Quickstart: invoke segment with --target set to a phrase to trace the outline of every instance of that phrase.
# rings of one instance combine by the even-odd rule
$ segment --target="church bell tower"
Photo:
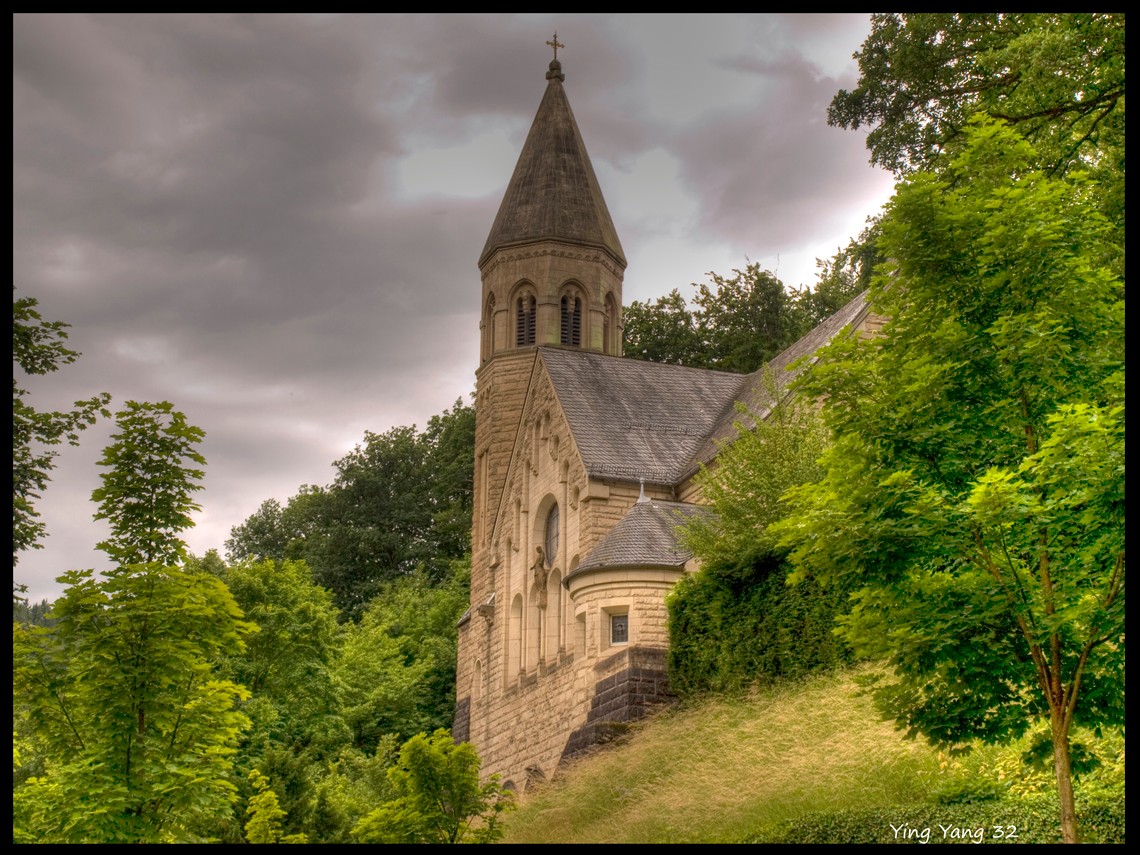
[[[557,35],[549,44],[555,50],[546,75],[546,89],[478,262],[482,283],[480,362],[476,374],[476,447],[472,589],[472,604],[477,604],[492,591],[490,539],[527,387],[539,346],[561,346],[620,356],[622,348],[622,278],[627,262],[564,89],[565,76],[557,56]]]
[[[561,64],[555,57],[546,75],[547,87],[478,262],[482,276],[481,367],[497,355],[534,345],[561,344],[616,355],[621,351],[619,316],[625,257],[563,87]]]

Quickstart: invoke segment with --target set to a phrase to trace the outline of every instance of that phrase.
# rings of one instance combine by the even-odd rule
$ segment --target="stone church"
[[[601,740],[670,696],[665,666],[667,639],[665,596],[674,583],[696,566],[675,535],[676,527],[702,508],[696,476],[702,464],[714,465],[719,446],[733,436],[739,401],[758,419],[770,411],[772,385],[761,378],[622,358],[622,284],[626,259],[566,95],[561,64],[555,57],[546,75],[546,90],[478,262],[482,283],[480,363],[476,373],[476,446],[470,607],[459,622],[455,739],[475,744],[487,773],[497,773],[516,789],[552,776],[562,759]],[[794,374],[783,369],[838,335],[869,328],[864,300],[858,298],[770,363],[781,389]]]

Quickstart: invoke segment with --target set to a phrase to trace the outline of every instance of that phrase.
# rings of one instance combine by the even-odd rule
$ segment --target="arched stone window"
[[[582,336],[582,301],[580,297],[574,294],[566,294],[561,301],[561,343],[566,345],[581,346]]]
[[[616,355],[619,351],[617,343],[618,309],[612,292],[606,294],[604,305],[603,336],[603,353]]]
[[[546,519],[544,537],[544,552],[546,567],[554,566],[559,545],[559,530],[560,522],[558,505],[554,504],[551,508]]]
[[[493,294],[488,296],[485,314],[484,323],[484,336],[485,348],[484,359],[490,358],[494,354],[496,342],[495,335],[495,320],[494,318],[496,301]]]
[[[562,627],[564,619],[563,606],[564,601],[561,574],[556,570],[551,570],[548,575],[547,586],[547,618],[545,624],[546,637],[544,643],[544,652],[547,659],[553,659],[564,645],[562,634]]]
[[[535,344],[536,338],[536,300],[534,295],[530,293],[523,293],[518,297],[516,305],[516,346],[526,346]]]
[[[516,594],[512,602],[510,615],[507,657],[507,667],[506,678],[508,682],[517,678],[522,666],[522,629],[523,599],[521,594]]]

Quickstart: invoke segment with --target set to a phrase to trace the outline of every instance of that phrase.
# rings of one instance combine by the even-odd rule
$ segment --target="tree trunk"
[[[1060,810],[1060,818],[1063,843],[1078,843],[1075,814],[1075,804],[1072,783],[1068,734],[1068,729],[1063,722],[1063,712],[1055,712],[1051,721],[1051,726],[1054,755],[1054,761]]]

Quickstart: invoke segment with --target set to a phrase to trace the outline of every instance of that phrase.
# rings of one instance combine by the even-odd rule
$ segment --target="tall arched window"
[[[512,601],[509,625],[509,634],[507,652],[507,672],[505,676],[508,682],[517,678],[522,666],[522,623],[523,599],[521,594],[516,594]]]
[[[618,350],[616,336],[618,313],[616,302],[612,293],[608,293],[605,298],[604,307],[603,338],[603,352],[607,354],[617,354]]]
[[[518,297],[516,309],[516,346],[534,345],[536,336],[536,300],[532,294],[525,294]]]
[[[549,572],[547,583],[547,617],[545,622],[544,657],[548,660],[553,659],[564,646],[562,635],[563,611],[563,604],[561,575],[556,569]]]
[[[494,317],[495,309],[495,298],[492,293],[488,298],[486,308],[484,327],[485,331],[484,336],[486,347],[484,358],[488,358],[494,354],[495,350],[495,321]]]
[[[581,346],[582,307],[582,302],[580,298],[574,295],[567,295],[562,297],[561,304],[561,343],[576,346]]]
[[[557,504],[551,507],[546,520],[544,537],[545,563],[549,567],[554,565],[559,544],[559,508]]]

